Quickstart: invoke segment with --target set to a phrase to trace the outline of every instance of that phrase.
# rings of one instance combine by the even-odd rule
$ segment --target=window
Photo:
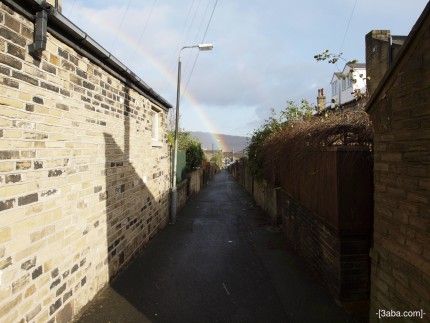
[[[347,87],[347,81],[345,77],[343,80],[342,78],[342,90],[345,90]]]
[[[153,106],[152,107],[152,112],[151,110],[152,119],[151,138],[152,147],[162,147],[162,142],[158,139],[160,139],[159,133],[160,135],[160,129],[159,125],[160,123],[160,119],[159,115],[160,111]]]
[[[338,84],[337,80],[333,82],[332,85],[332,95],[337,95],[338,93],[337,84],[338,86]]]

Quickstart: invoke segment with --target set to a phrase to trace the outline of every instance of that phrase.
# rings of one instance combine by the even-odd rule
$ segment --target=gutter
[[[37,19],[41,20],[40,16],[43,16],[42,11],[47,13],[47,31],[80,54],[86,57],[95,63],[139,93],[162,107],[166,111],[174,107],[162,97],[113,55],[105,49],[87,34],[43,0],[1,0],[6,4],[30,20],[37,24]],[[38,47],[41,43],[40,35],[35,36],[35,43],[31,45],[29,49],[33,46]],[[36,49],[35,53],[39,52]]]

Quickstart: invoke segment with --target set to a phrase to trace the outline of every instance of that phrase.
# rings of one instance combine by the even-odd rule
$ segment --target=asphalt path
[[[346,312],[334,302],[333,298],[325,291],[317,279],[313,277],[296,255],[289,251],[279,228],[268,223],[263,211],[255,205],[251,197],[227,172],[223,171],[199,194],[191,198],[183,209],[178,213],[177,222],[162,230],[124,272],[108,287],[102,290],[80,313],[76,322],[271,322],[353,322]]]

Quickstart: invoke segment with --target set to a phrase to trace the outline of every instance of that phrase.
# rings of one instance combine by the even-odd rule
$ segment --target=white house
[[[346,64],[342,72],[338,72],[334,73],[331,82],[332,93],[331,98],[333,103],[334,100],[337,104],[342,105],[355,100],[354,94],[353,94],[356,89],[360,90],[360,92],[364,94],[366,91],[366,65],[363,63],[359,63],[355,64]],[[352,77],[348,77],[351,69],[355,69],[353,70]],[[356,81],[352,82],[354,78]]]

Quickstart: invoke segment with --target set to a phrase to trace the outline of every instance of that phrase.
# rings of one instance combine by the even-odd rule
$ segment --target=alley
[[[346,322],[351,321],[341,308],[337,306],[300,262],[285,246],[279,229],[268,224],[261,209],[255,206],[251,198],[234,180],[227,172],[223,171],[197,196],[191,199],[178,215],[177,223],[162,230],[128,268],[109,287],[104,289],[79,315],[77,322],[288,322]]]

